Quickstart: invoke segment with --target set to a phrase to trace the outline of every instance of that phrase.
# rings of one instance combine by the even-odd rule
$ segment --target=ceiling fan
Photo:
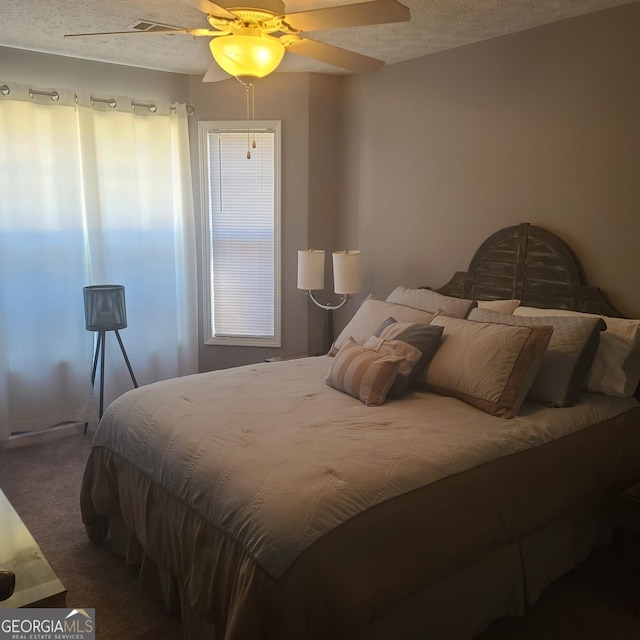
[[[409,9],[395,0],[372,0],[358,3],[287,13],[282,0],[254,0],[251,7],[224,6],[210,0],[183,0],[206,15],[210,28],[159,28],[148,31],[130,31],[76,34],[67,34],[64,38],[139,33],[174,35],[178,34],[212,38],[209,45],[215,61],[204,76],[203,82],[213,82],[232,76],[247,84],[272,72],[277,68],[286,52],[308,57],[354,72],[372,71],[383,66],[384,61],[321,42],[301,35],[306,32],[337,28],[385,24],[410,20]],[[230,5],[235,0],[225,0],[224,4]]]

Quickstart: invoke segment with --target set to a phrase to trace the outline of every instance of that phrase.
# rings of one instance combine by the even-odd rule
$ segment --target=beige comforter
[[[99,428],[83,486],[82,505],[85,524],[118,512],[152,558],[178,578],[190,605],[226,632],[226,639],[359,637],[369,624],[434,581],[478,561],[488,553],[568,514],[603,500],[637,474],[635,456],[640,450],[637,401],[586,393],[580,405],[570,409],[549,409],[530,404],[512,421],[493,417],[454,399],[418,392],[379,407],[369,407],[323,383],[331,359],[320,357],[277,363],[266,363],[157,383],[125,394],[110,407]]]

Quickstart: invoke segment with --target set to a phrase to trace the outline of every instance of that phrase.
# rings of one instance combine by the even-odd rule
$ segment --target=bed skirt
[[[595,546],[611,542],[611,526],[606,509],[600,507],[563,519],[519,541],[496,550],[476,564],[436,582],[377,621],[368,630],[365,640],[390,640],[401,636],[405,640],[424,640],[425,633],[440,640],[470,640],[483,631],[496,617],[521,615],[536,602],[544,588],[585,559]],[[218,628],[186,603],[179,581],[147,555],[134,535],[130,534],[120,516],[110,516],[109,521],[110,539],[114,550],[129,565],[137,568],[138,583],[141,588],[164,603],[168,613],[181,616],[185,640],[224,640],[224,629]]]

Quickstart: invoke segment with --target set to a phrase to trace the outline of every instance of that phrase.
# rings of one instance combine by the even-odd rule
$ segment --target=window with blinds
[[[205,281],[205,342],[211,344],[232,344],[250,346],[280,346],[280,210],[279,201],[280,163],[280,123],[276,121],[253,121],[249,122],[199,122],[205,248],[203,276]]]

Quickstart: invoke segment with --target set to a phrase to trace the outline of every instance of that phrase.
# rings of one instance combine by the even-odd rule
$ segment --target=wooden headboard
[[[565,309],[617,317],[622,315],[608,302],[598,288],[585,284],[581,269],[575,257],[562,240],[552,233],[529,223],[522,223],[496,232],[484,241],[474,255],[466,272],[456,272],[452,279],[437,291],[446,295],[477,300],[520,299],[522,305],[543,308]]]

